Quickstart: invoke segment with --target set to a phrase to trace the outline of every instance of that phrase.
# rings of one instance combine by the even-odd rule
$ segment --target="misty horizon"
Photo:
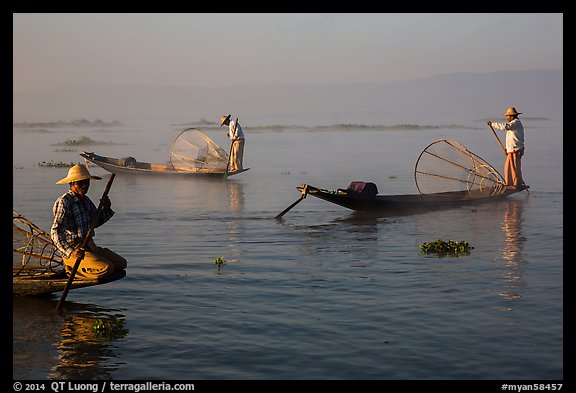
[[[243,119],[244,123],[293,125],[362,124],[454,124],[462,121],[471,122],[487,118],[500,118],[507,106],[515,106],[527,117],[560,119],[563,114],[563,69],[549,70],[443,74],[433,77],[386,83],[298,84],[276,84],[263,87],[184,87],[133,85],[101,86],[81,86],[13,92],[13,122],[69,121],[80,118],[127,122],[157,118],[170,119],[171,123],[185,123],[199,120],[216,121],[224,112],[233,113]]]

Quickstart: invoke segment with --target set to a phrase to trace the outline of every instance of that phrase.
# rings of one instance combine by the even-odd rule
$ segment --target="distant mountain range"
[[[235,86],[217,88],[180,86],[163,87],[140,85],[94,86],[80,86],[13,92],[13,122],[70,120],[78,118],[112,120],[127,122],[152,119],[165,119],[172,122],[202,119],[218,119],[223,114],[231,113],[235,117],[239,117],[247,124],[299,124],[314,125],[331,123],[386,124],[398,124],[428,122],[447,124],[465,121],[476,122],[482,119],[499,117],[511,105],[527,116],[560,120],[563,115],[563,69],[549,70],[493,72],[495,73],[454,73],[419,79],[382,83],[268,85],[263,87]]]

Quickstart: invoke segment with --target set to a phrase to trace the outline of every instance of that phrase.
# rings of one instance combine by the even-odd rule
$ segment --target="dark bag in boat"
[[[377,186],[374,183],[370,182],[356,181],[351,182],[346,191],[347,191],[349,195],[371,198],[377,196],[378,192]]]
[[[136,166],[137,161],[136,160],[134,157],[126,157],[121,159],[122,165],[122,166],[130,168],[135,168]]]

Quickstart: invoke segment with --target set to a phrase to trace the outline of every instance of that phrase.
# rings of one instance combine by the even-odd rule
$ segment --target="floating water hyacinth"
[[[220,274],[220,271],[222,267],[226,262],[226,260],[222,257],[218,257],[212,260],[217,267],[217,274]]]
[[[124,326],[124,320],[120,319],[101,319],[99,318],[94,321],[92,328],[97,337],[102,338],[106,338],[110,339],[124,336],[127,332],[127,330]]]
[[[457,256],[468,255],[470,254],[470,250],[474,248],[466,241],[456,241],[450,240],[446,241],[439,239],[433,242],[426,242],[418,246],[422,253],[427,254],[436,254],[439,256]]]
[[[50,162],[43,161],[38,163],[37,165],[40,167],[55,167],[59,168],[64,167],[71,167],[77,164],[73,162],[67,163],[66,163],[62,161],[58,162],[54,162],[53,160],[50,160]]]

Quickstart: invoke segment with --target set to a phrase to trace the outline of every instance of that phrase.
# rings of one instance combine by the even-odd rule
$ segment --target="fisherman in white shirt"
[[[231,120],[231,114],[221,117],[221,125],[228,125],[229,129],[226,135],[230,138],[232,143],[230,153],[228,172],[237,172],[243,170],[243,154],[245,142],[245,138],[244,133],[237,119],[235,120]]]
[[[506,131],[506,154],[507,156],[504,168],[504,175],[507,188],[517,188],[525,185],[522,177],[521,164],[521,159],[524,154],[524,126],[518,118],[519,112],[513,107],[509,107],[504,115],[506,118],[507,122],[503,123],[487,121],[486,124],[498,130]]]

